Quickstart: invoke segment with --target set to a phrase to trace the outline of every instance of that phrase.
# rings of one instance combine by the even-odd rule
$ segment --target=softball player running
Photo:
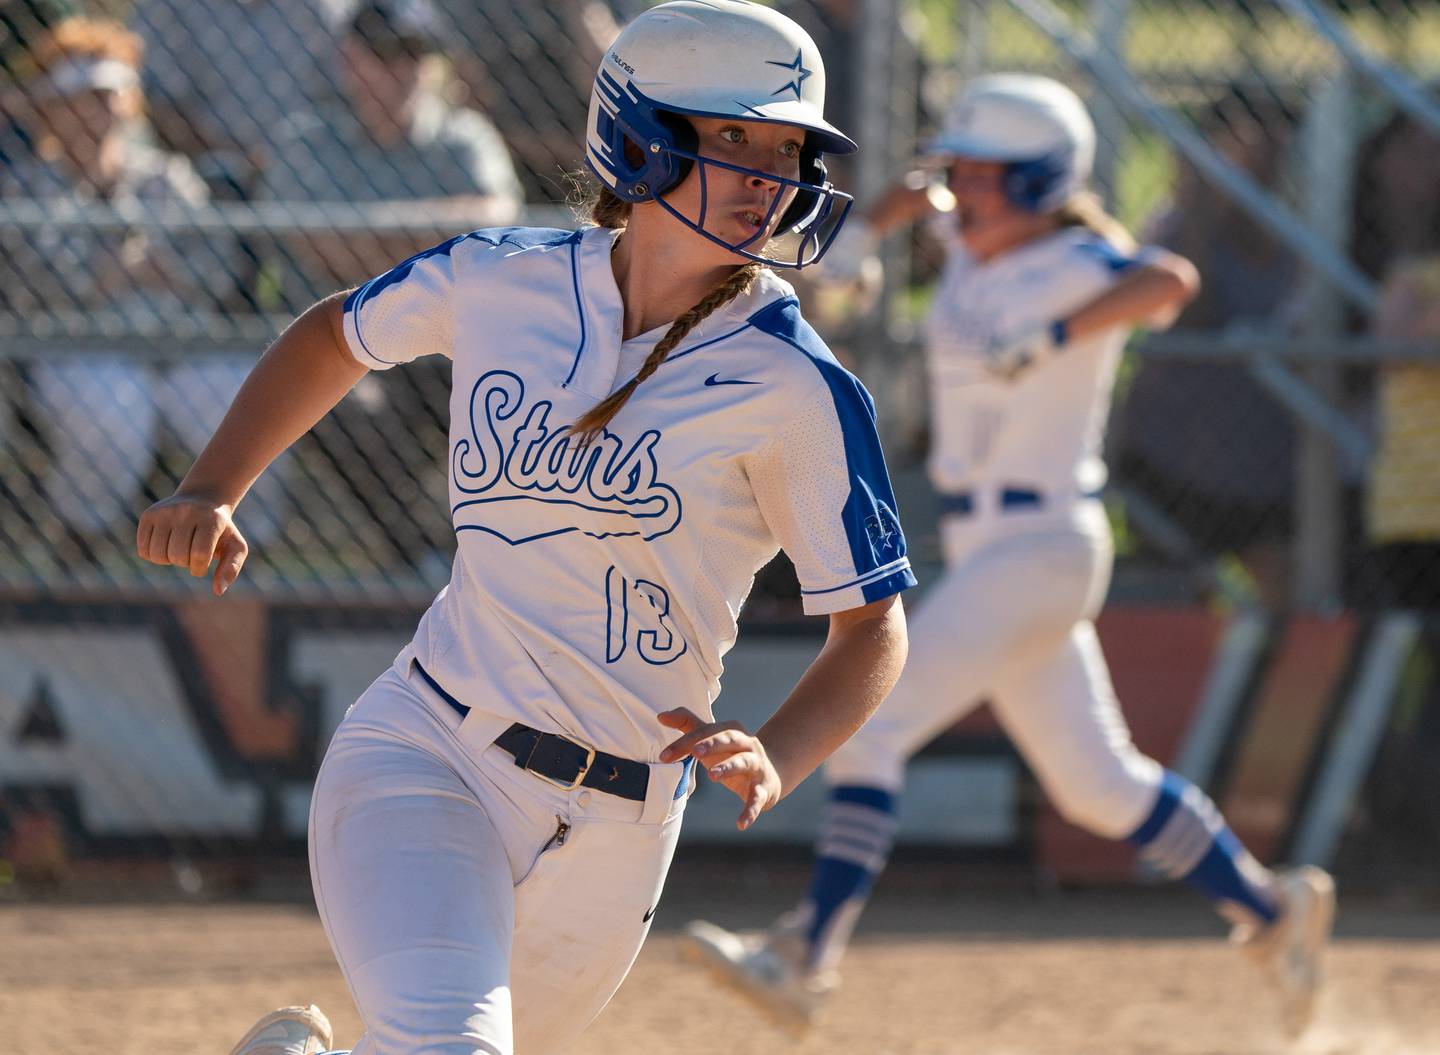
[[[212,576],[217,594],[233,583],[247,552],[231,513],[262,468],[325,413],[362,374],[436,352],[452,358],[449,500],[459,544],[451,580],[423,617],[413,641],[350,710],[331,742],[316,782],[310,824],[311,871],[320,916],[367,1030],[354,1052],[378,1055],[553,1053],[580,1033],[620,985],[643,941],[672,855],[695,760],[743,801],[737,825],[746,829],[857,729],[897,679],[907,644],[898,593],[913,584],[868,395],[804,323],[790,288],[771,269],[813,263],[850,203],[825,181],[822,153],[852,151],[855,144],[823,118],[824,71],[812,40],[787,17],[741,0],[676,0],[642,13],[611,46],[595,78],[585,156],[601,183],[591,225],[579,231],[488,229],[457,237],[304,314],[263,358],[175,496],[146,511],[137,533],[142,556]],[[710,718],[722,668],[751,579],[781,545],[798,566],[807,611],[830,615],[829,641],[799,684],[758,732]],[[299,1008],[270,1017],[239,1048],[252,1055],[324,1045],[318,1018]]]
[[[984,697],[1067,819],[1103,837],[1129,840],[1155,870],[1195,885],[1235,926],[1234,937],[1274,972],[1284,995],[1287,1021],[1298,1030],[1308,1018],[1334,909],[1331,878],[1314,868],[1278,874],[1266,870],[1241,846],[1203,791],[1136,751],[1120,713],[1092,621],[1107,592],[1112,560],[1111,538],[1098,493],[1106,475],[1099,453],[1119,355],[1132,326],[1168,324],[1198,286],[1188,261],[1156,249],[1139,249],[1085,190],[1094,151],[1094,129],[1081,101],[1060,83],[1034,76],[996,75],[968,85],[930,152],[947,173],[948,193],[913,181],[890,192],[872,212],[870,234],[851,229],[852,257],[863,255],[869,238],[948,206],[950,250],[927,329],[934,443],[928,468],[942,499],[941,537],[947,571],[921,604],[906,673],[878,713],[826,766],[831,789],[808,896],[767,935],[743,938],[703,922],[690,925],[689,950],[792,1024],[807,1023],[837,983],[835,969],[861,908],[890,851],[905,762]]]

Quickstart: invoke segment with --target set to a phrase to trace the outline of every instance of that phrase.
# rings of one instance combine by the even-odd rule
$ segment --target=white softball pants
[[[1119,708],[1093,622],[1108,589],[1114,551],[1102,504],[1092,500],[1058,512],[1011,511],[971,517],[946,517],[940,524],[947,571],[921,602],[910,625],[908,663],[894,691],[871,720],[827,762],[828,783],[901,789],[908,758],[985,699],[1057,808],[1069,821],[1107,838],[1121,838],[1133,832],[1153,807],[1163,770],[1136,749]]]
[[[515,765],[511,755],[490,743],[510,722],[475,708],[464,719],[398,662],[367,690],[343,720],[328,750],[316,783],[309,824],[312,879],[321,920],[366,1028],[354,1055],[551,1055],[579,1035],[618,989],[641,947],[674,850],[685,802],[674,798],[681,766],[652,766],[649,799],[642,803],[583,788],[568,792]]]

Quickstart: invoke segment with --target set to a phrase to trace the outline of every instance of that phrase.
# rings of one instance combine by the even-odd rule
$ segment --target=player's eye
[[[740,143],[744,141],[745,137],[743,130],[736,126],[728,126],[720,130],[719,134],[721,138],[730,143]]]
[[[792,140],[784,143],[781,148],[782,155],[788,158],[799,158],[802,148],[799,142]]]

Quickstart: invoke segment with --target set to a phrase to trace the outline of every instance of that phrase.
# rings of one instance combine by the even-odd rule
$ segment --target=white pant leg
[[[1047,660],[1022,666],[991,702],[997,716],[1057,808],[1066,819],[1104,838],[1121,839],[1132,833],[1152,810],[1163,774],[1162,766],[1137,751],[1118,703],[1094,626],[1088,619],[1076,625],[1060,647]]]
[[[311,819],[312,874],[324,924],[368,1031],[354,1050],[361,1055],[547,1055],[577,1037],[616,991],[641,947],[678,835],[685,800],[671,800],[679,767],[652,767],[652,796],[662,796],[655,823],[641,822],[647,805],[584,788],[565,791],[515,766],[510,755],[494,745],[473,756],[461,742],[460,716],[409,679],[391,670],[368,690],[336,733],[318,781]],[[551,842],[562,819],[569,828],[563,843]],[[466,725],[465,740],[474,743],[476,726]],[[492,720],[477,710],[466,722]]]
[[[514,881],[504,839],[466,782],[425,741],[427,730],[390,729],[364,720],[376,706],[410,706],[418,720],[426,717],[425,705],[393,673],[372,685],[336,733],[318,777],[312,804],[310,843],[312,880],[323,925],[367,1030],[353,1050],[359,1055],[509,1055],[513,1052],[509,976]]]
[[[151,367],[125,356],[99,355],[48,365],[36,365],[31,376],[37,407],[52,454],[44,485],[50,506],[60,519],[76,530],[95,532],[133,521],[138,515],[140,484],[152,465],[156,411]]]
[[[605,1007],[628,973],[648,933],[651,913],[657,905],[679,834],[684,804],[682,800],[662,824],[643,824],[575,811],[569,814],[573,827],[564,846],[546,853],[529,876],[516,889],[516,919],[511,981],[515,1010],[515,1038],[517,1055],[552,1055],[569,1046]],[[592,791],[591,810],[600,798],[623,802]],[[511,765],[518,776],[534,779]]]
[[[1102,600],[1109,570],[1109,542],[1101,508],[1077,510],[1075,522],[1053,521],[1042,531],[1024,520],[1022,514],[989,524],[953,518],[941,523],[949,569],[925,597],[910,624],[909,657],[898,684],[870,721],[830,758],[825,777],[831,785],[856,784],[900,790],[907,759],[942,730],[959,720],[983,699],[994,694],[1018,667],[1049,655],[1066,638],[1071,627]]]

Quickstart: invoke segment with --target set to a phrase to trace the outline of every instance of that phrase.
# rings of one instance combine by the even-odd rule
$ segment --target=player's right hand
[[[137,529],[136,542],[138,555],[143,559],[161,565],[171,565],[188,568],[192,576],[203,577],[213,562],[217,562],[212,579],[212,590],[216,596],[222,595],[235,581],[248,554],[248,545],[233,522],[233,507],[190,495],[177,494],[153,505],[142,514]]]
[[[659,756],[661,762],[671,763],[692,755],[713,780],[722,784],[739,797],[745,805],[737,821],[737,827],[743,831],[757,820],[761,812],[772,807],[780,800],[782,792],[781,779],[762,742],[737,722],[705,723],[688,708],[680,707],[658,714],[660,723],[684,734],[665,748]]]

